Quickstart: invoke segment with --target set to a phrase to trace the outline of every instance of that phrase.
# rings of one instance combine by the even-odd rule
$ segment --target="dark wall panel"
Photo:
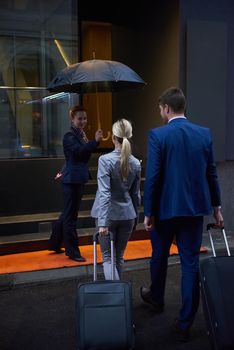
[[[125,63],[134,69],[147,82],[147,86],[142,90],[134,90],[120,93],[113,95],[113,116],[114,120],[120,116],[124,116],[133,122],[133,141],[136,154],[143,159],[145,159],[147,150],[147,134],[149,129],[155,127],[162,125],[162,120],[159,112],[158,103],[158,98],[164,90],[171,86],[179,85],[179,8],[178,1],[172,1],[161,1],[159,6],[157,1],[145,7],[141,17],[141,23],[137,28],[115,25],[113,25],[113,59]],[[152,21],[148,21],[151,17]]]
[[[64,163],[64,159],[24,159],[20,160],[4,160],[0,161],[0,166],[1,170],[0,175],[0,216],[9,215],[17,215],[30,213],[40,213],[57,211],[61,211],[62,207],[62,193],[59,180],[55,181],[54,178],[55,174],[60,170]]]
[[[227,27],[226,23],[217,22],[199,21],[192,20],[187,22],[187,51],[186,84],[187,106],[187,114],[190,120],[211,128],[214,140],[215,156],[217,161],[221,161],[226,159],[225,144],[226,139],[227,85]]]
[[[234,160],[234,110],[233,106],[234,94],[234,63],[233,65],[234,59],[234,24],[230,25],[229,24],[228,43],[228,64],[227,68],[228,76],[227,92],[228,96],[227,101],[227,124],[226,133],[227,131],[226,138],[226,154],[227,160]]]

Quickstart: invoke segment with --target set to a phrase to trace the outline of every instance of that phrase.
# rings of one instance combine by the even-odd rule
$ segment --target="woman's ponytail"
[[[125,119],[121,119],[119,120],[113,124],[112,130],[113,134],[117,139],[118,142],[122,145],[121,149],[120,162],[120,170],[123,180],[126,180],[128,176],[130,170],[130,166],[129,159],[132,153],[131,144],[129,140],[132,136],[132,126],[130,122]]]

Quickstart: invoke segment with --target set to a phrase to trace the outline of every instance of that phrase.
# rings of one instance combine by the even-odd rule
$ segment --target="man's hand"
[[[144,221],[145,230],[147,231],[151,231],[153,229],[154,225],[154,218],[152,217],[145,216]]]
[[[108,231],[108,227],[99,227],[99,232],[100,236],[104,236],[108,234],[109,230]]]
[[[218,207],[214,207],[214,211],[213,215],[215,219],[217,227],[221,227],[220,228],[224,227],[224,222],[223,217],[221,211],[222,210]]]

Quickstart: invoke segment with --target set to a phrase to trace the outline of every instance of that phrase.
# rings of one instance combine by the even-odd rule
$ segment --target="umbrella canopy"
[[[75,92],[80,94],[84,93],[101,92],[109,92],[120,91],[131,88],[137,88],[145,86],[146,84],[136,72],[124,64],[116,61],[92,59],[92,60],[84,61],[67,67],[57,74],[50,83],[47,89],[51,92]]]

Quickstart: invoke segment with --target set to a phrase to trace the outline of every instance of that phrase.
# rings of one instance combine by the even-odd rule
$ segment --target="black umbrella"
[[[115,61],[107,60],[93,59],[71,65],[59,72],[50,83],[47,89],[51,92],[59,93],[60,92],[70,92],[82,94],[85,93],[110,92],[121,91],[127,89],[143,87],[147,85],[137,73],[125,64]],[[97,108],[97,113],[98,129],[101,129],[101,127],[98,96],[96,100]],[[102,139],[105,141],[109,139],[111,135],[109,130],[107,137]]]
[[[101,92],[108,92],[121,91],[126,89],[144,87],[146,84],[137,73],[127,66],[126,65],[116,61],[92,59],[94,60],[91,60],[80,62],[67,67],[57,74],[53,80],[49,83],[48,90],[51,92],[75,92],[80,94],[84,93]]]

